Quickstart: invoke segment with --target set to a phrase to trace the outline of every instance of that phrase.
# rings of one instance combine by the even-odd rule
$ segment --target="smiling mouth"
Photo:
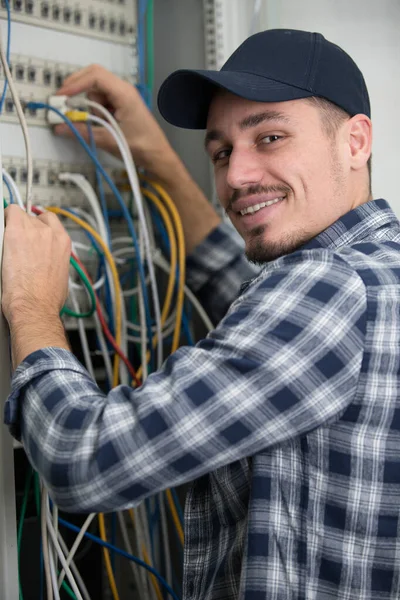
[[[250,206],[240,211],[239,210],[240,215],[244,216],[248,214],[253,214],[257,212],[263,208],[271,206],[277,203],[285,198],[285,196],[282,196],[269,201],[264,202]]]

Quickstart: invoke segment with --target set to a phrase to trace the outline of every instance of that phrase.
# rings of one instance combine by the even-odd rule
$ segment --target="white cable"
[[[70,566],[76,581],[80,589],[81,589],[84,600],[91,600],[91,599],[84,582],[74,561],[75,560],[71,560]],[[60,533],[58,533],[58,540],[65,556],[68,554],[68,550],[67,546]]]
[[[90,114],[88,120],[103,126],[114,138],[117,143],[127,171],[129,181],[136,203],[139,220],[142,227],[142,231],[144,246],[153,298],[154,312],[154,317],[158,331],[157,340],[158,338],[157,351],[157,368],[161,367],[163,360],[163,351],[161,335],[161,313],[157,286],[151,254],[151,246],[144,213],[143,204],[138,177],[130,152],[127,152],[127,145],[124,137],[105,120]]]
[[[162,491],[158,494],[159,500],[161,523],[161,528],[163,541],[163,545],[164,561],[166,573],[166,580],[168,584],[172,587],[173,586],[172,575],[172,565],[168,532],[168,528],[167,515],[165,507],[165,495]]]
[[[123,540],[126,550],[130,555],[134,554],[130,540],[123,512],[119,511],[117,514],[122,536]],[[133,561],[129,561],[130,566],[132,571],[133,577],[137,587],[139,589],[141,585],[141,581],[140,572],[138,565]]]
[[[7,62],[7,58],[4,51],[1,30],[0,31],[0,58],[5,76],[8,82],[11,93],[16,109],[24,139],[26,152],[27,170],[26,195],[26,209],[29,215],[31,212],[31,201],[33,177],[33,162],[30,139],[26,120],[16,88]]]
[[[80,207],[72,207],[72,210],[85,221],[94,229],[97,231],[97,222],[93,216],[89,213]],[[81,228],[76,224],[70,220],[70,224],[73,225],[79,229]]]
[[[60,173],[58,177],[60,181],[72,183],[81,190],[88,202],[93,212],[97,226],[97,231],[99,234],[108,245],[107,238],[107,230],[103,215],[101,211],[97,196],[89,181],[82,174],[65,172],[64,173]]]
[[[89,514],[76,537],[74,542],[66,558],[66,563],[68,567],[71,564],[78,548],[82,541],[82,540],[90,525],[96,515],[96,513]],[[63,568],[59,575],[58,582],[58,588],[60,588],[64,579],[65,575],[65,569]]]
[[[53,553],[50,548],[50,541],[49,544],[49,559],[50,569],[54,599],[56,600],[60,600],[60,596],[59,591],[57,584],[56,570],[55,563],[55,558]]]
[[[141,352],[142,374],[142,380],[143,382],[147,379],[148,375],[147,352],[147,339],[145,307],[144,302],[143,291],[140,279],[138,283],[139,287],[138,301],[139,317],[139,321],[141,329]],[[142,237],[140,233],[139,238],[139,245],[143,244],[142,243]],[[152,335],[150,343],[152,343],[153,336]],[[162,344],[162,340],[160,337],[159,340]]]
[[[14,197],[18,205],[25,211],[25,207],[22,200],[19,190],[14,180],[11,176],[6,170],[5,168],[2,168],[2,174],[4,178],[10,186]]]
[[[71,173],[67,172],[58,174],[61,181],[68,181],[73,183],[82,191],[89,203],[94,215],[97,225],[96,230],[102,238],[107,246],[109,247],[108,235],[104,217],[101,211],[97,196],[89,181],[83,175],[76,173]],[[126,309],[121,290],[121,339],[120,346],[124,354],[127,355],[126,322]],[[112,274],[109,265],[106,263],[106,270],[110,286],[111,295],[114,307],[114,317],[116,320],[115,305],[115,297],[116,291],[114,288]],[[130,379],[126,366],[121,360],[120,365],[120,379],[122,384],[128,385]]]
[[[46,514],[47,528],[48,532],[50,535],[53,544],[57,552],[61,564],[65,571],[69,581],[72,589],[78,600],[84,600],[77,585],[71,570],[69,566],[67,565],[65,557],[62,550],[55,533],[51,519],[47,511],[44,511],[45,516]],[[50,597],[53,598],[53,596]]]
[[[135,520],[136,528],[140,530],[139,536],[148,552],[149,565],[153,567],[152,559],[150,550],[151,546],[149,534],[147,524],[147,516],[145,506],[143,501],[139,506],[136,507],[135,516]],[[146,570],[145,574],[146,582],[150,596],[154,600],[158,600],[154,589],[151,583],[151,574]]]
[[[214,329],[214,326],[203,307],[199,301],[190,289],[185,284],[184,288],[185,294],[197,312],[206,327],[207,331],[210,331]],[[156,265],[168,273],[170,272],[170,266],[168,262],[159,254],[154,257],[154,261]]]
[[[90,254],[93,249],[93,247],[76,241],[72,241],[74,248],[83,250]],[[104,285],[105,281],[105,275],[103,274],[92,286],[94,290],[98,290]],[[86,287],[82,284],[78,284],[70,280],[70,286],[77,290],[82,290]],[[97,257],[97,254],[94,256]]]
[[[94,320],[95,324],[96,332],[101,353],[103,357],[105,367],[108,380],[111,384],[113,377],[112,367],[111,362],[106,343],[105,338],[97,312],[95,312],[93,316],[94,316]]]
[[[82,318],[78,318],[77,321],[79,335],[82,349],[83,353],[85,366],[91,377],[95,380],[95,375],[88,342],[86,331]],[[80,308],[76,293],[74,289],[70,287],[69,294],[73,308],[76,313],[80,313]]]
[[[48,494],[46,489],[42,484],[41,512],[41,531],[42,543],[43,559],[45,575],[47,596],[47,600],[53,600],[53,590],[51,574],[50,567],[50,558],[48,541],[46,521],[47,514],[48,508]]]

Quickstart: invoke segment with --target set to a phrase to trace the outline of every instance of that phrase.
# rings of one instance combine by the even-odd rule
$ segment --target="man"
[[[241,250],[191,179],[134,90],[99,67],[90,67],[71,76],[59,92],[71,95],[84,91],[113,108],[127,138],[135,160],[166,186],[181,213],[188,250],[189,281],[219,324],[214,331],[194,348],[181,348],[138,391],[122,386],[104,396],[69,351],[58,314],[66,298],[69,242],[58,221],[50,215],[33,219],[12,206],[7,210],[3,272],[3,309],[10,326],[15,372],[5,418],[21,436],[30,460],[43,476],[57,504],[69,511],[106,511],[126,508],[159,490],[193,480],[186,503],[184,598],[267,600],[400,598],[400,544],[398,535],[400,496],[400,321],[400,224],[385,200],[371,201],[369,164],[372,138],[368,93],[361,73],[350,57],[318,34],[274,29],[251,37],[234,53],[220,72],[180,71],[170,76],[160,89],[159,104],[163,116],[180,127],[206,128],[205,146],[214,164],[216,185],[221,204],[244,239],[247,257],[263,268],[238,291],[241,281],[252,276]],[[105,131],[96,131],[98,144],[111,151],[115,149]]]

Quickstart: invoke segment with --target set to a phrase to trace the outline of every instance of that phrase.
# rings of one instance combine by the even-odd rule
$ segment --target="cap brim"
[[[176,126],[191,129],[206,129],[207,119],[210,103],[217,89],[223,89],[249,100],[263,102],[277,102],[309,97],[313,95],[312,92],[257,75],[241,72],[228,71],[178,70],[171,74],[164,82],[160,88],[158,96],[158,107],[165,120]]]

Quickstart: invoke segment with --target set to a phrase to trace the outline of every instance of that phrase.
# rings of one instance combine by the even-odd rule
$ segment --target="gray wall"
[[[155,67],[155,98],[162,81],[173,71],[180,68],[205,68],[205,57],[203,11],[203,0],[156,0],[154,13]],[[171,126],[163,120],[155,105],[154,110],[156,116],[166,133],[173,147],[184,161],[190,172],[207,196],[211,198],[211,186],[209,162],[203,148],[204,132],[184,130]]]

